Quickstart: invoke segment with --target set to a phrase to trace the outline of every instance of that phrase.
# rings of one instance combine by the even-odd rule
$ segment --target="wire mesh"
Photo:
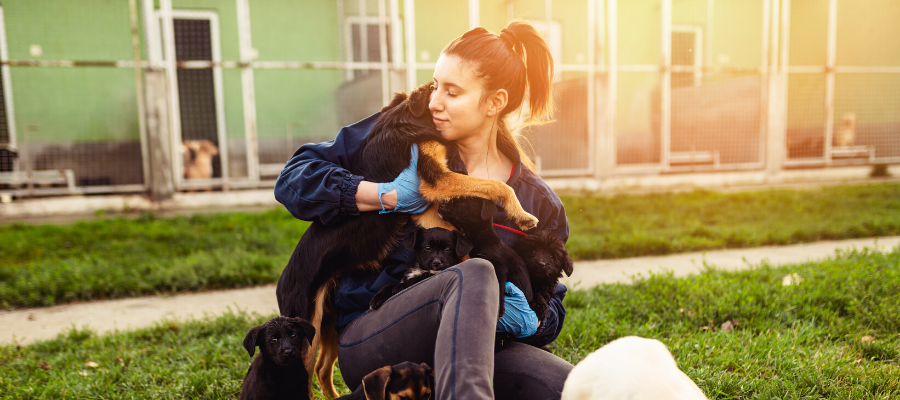
[[[339,129],[379,111],[393,92],[409,89],[410,82],[428,82],[440,52],[449,41],[466,31],[473,21],[497,32],[512,19],[530,20],[545,36],[558,63],[553,92],[557,110],[552,123],[524,128],[530,154],[546,176],[607,174],[647,168],[658,172],[718,169],[762,169],[773,125],[767,104],[781,104],[770,93],[765,65],[777,65],[781,38],[789,37],[785,139],[786,165],[895,162],[900,159],[900,54],[893,38],[900,36],[900,4],[892,0],[791,0],[787,30],[779,30],[778,12],[784,1],[716,0],[481,1],[474,16],[468,2],[438,3],[425,1],[349,0],[280,3],[221,0],[204,1],[172,0],[176,69],[173,98],[165,99],[178,119],[172,123],[175,153],[206,140],[219,151],[210,158],[209,182],[193,181],[180,189],[271,182],[299,145],[332,139]],[[0,72],[0,171],[5,180],[0,190],[34,193],[47,189],[83,192],[145,190],[148,144],[143,143],[130,21],[129,0],[85,0],[78,2],[7,0],[0,6],[7,49]],[[138,69],[151,69],[151,56],[167,47],[157,9],[165,2],[139,0]],[[40,183],[18,174],[60,172]],[[613,40],[616,48],[615,73],[605,70]],[[603,157],[615,157],[618,171],[600,167]],[[190,165],[196,156],[188,150],[182,164]],[[671,65],[665,65],[663,51],[670,48]],[[185,170],[176,170],[178,181],[184,184]],[[671,37],[662,38],[663,29],[671,24]],[[607,119],[606,110],[615,110],[614,120]],[[614,140],[607,140],[606,131],[612,127]],[[590,70],[596,70],[591,93]]]
[[[587,98],[589,93],[587,73],[573,73],[562,73],[562,80],[553,84],[552,93],[556,107],[552,122],[529,126],[523,129],[522,135],[525,139],[523,146],[532,158],[540,172],[557,170],[572,171],[583,170],[589,167],[590,148],[586,145],[589,141],[590,131],[588,115],[589,111]],[[598,88],[597,93],[602,92]]]
[[[828,0],[792,0],[789,64],[792,68],[788,77],[788,98],[786,142],[788,159],[807,160],[825,160],[826,76],[823,72],[824,68],[799,72],[797,67],[806,67],[813,66],[824,67],[827,61],[828,43]]]
[[[833,142],[834,150],[833,159],[873,161],[870,156],[875,159],[900,159],[900,113],[896,112],[900,109],[900,73],[837,73],[835,80],[835,98],[833,124],[834,128]]]
[[[683,168],[720,167],[729,168],[736,164],[757,165],[762,162],[763,147],[761,126],[764,114],[763,103],[764,81],[760,68],[763,62],[763,8],[758,1],[685,1],[673,3],[671,49],[673,70],[671,78],[671,109],[670,166]]]
[[[93,66],[132,58],[128,2],[89,1],[83,2],[47,2],[9,1],[2,4],[6,51],[5,59],[23,62],[61,61],[86,65],[81,68],[8,66],[3,68],[0,113],[0,148],[4,148],[0,168],[3,173],[19,173],[5,176],[3,189],[16,193],[59,192],[70,193],[73,185],[87,192],[106,192],[116,186],[143,185],[143,166],[134,71],[130,69]],[[12,127],[9,112],[14,109],[16,125]],[[108,35],[112,31],[123,31],[124,35]]]
[[[890,38],[900,34],[900,30],[891,22],[900,17],[900,3],[877,0],[864,2],[815,0],[796,0],[792,2],[790,72],[788,86],[788,113],[787,148],[789,160],[831,163],[868,163],[896,159],[900,153],[900,119],[896,112],[900,103],[900,96],[897,91],[900,80],[900,52],[887,49],[900,50]],[[857,29],[864,25],[867,29]]]
[[[183,69],[177,71],[180,123],[184,157],[184,173],[186,179],[205,179],[222,177],[222,168],[219,153],[219,132],[216,102],[216,82],[213,69]],[[211,21],[207,19],[198,19],[176,18],[173,20],[176,58],[176,62],[195,61],[213,61],[213,46]]]
[[[618,66],[616,117],[616,162],[619,167],[636,164],[660,164],[662,145],[662,108],[661,75],[659,71],[659,57],[661,53],[661,17],[662,0],[640,0],[638,1],[618,2],[616,42]]]

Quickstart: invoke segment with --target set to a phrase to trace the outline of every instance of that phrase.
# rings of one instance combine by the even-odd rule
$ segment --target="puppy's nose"
[[[285,349],[283,353],[288,356],[292,355],[294,351],[292,348],[287,348],[289,349]]]
[[[434,268],[440,268],[442,266],[442,262],[440,261],[436,260],[432,262],[433,269]]]

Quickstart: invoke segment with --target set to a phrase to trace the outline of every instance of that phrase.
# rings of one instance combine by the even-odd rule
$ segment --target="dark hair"
[[[496,143],[502,152],[517,151],[528,167],[533,166],[516,141],[513,133],[504,117],[508,114],[521,108],[527,89],[529,102],[529,122],[534,122],[549,114],[552,107],[551,94],[551,83],[554,70],[552,57],[548,46],[537,30],[529,23],[522,21],[513,21],[497,35],[481,27],[475,28],[455,39],[443,49],[442,54],[456,56],[461,60],[474,66],[475,76],[481,80],[486,90],[485,97],[500,89],[505,89],[509,94],[507,106],[499,113],[500,126]]]

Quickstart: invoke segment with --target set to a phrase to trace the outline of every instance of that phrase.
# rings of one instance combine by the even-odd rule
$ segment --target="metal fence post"
[[[172,198],[175,188],[173,168],[171,162],[173,152],[172,147],[171,134],[169,130],[169,113],[168,115],[166,72],[156,69],[147,69],[144,76],[146,100],[146,114],[147,139],[149,151],[150,179],[150,190],[152,198],[157,201]]]

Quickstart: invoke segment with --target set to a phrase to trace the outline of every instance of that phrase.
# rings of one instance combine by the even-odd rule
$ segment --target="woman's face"
[[[435,125],[445,140],[455,141],[478,138],[485,134],[489,135],[493,119],[489,115],[489,102],[482,103],[483,85],[475,76],[471,66],[461,61],[458,57],[441,55],[436,64],[433,79],[434,90],[429,106]]]

